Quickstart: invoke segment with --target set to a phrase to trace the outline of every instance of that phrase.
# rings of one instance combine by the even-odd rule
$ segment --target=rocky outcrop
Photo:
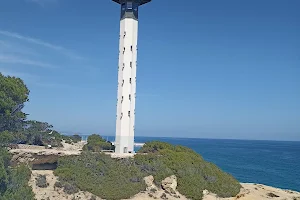
[[[146,194],[148,195],[149,199],[167,199],[171,200],[180,199],[178,198],[185,200],[186,198],[180,194],[179,193],[176,189],[177,187],[177,177],[174,175],[171,176],[164,179],[161,183],[161,187],[157,187],[154,183],[154,177],[151,175],[144,178],[144,180],[147,188],[146,189]]]
[[[144,178],[144,179],[146,186],[146,192],[147,192],[149,197],[155,198],[155,199],[159,197],[159,190],[155,184],[154,183],[154,177],[151,175]]]
[[[14,166],[18,165],[18,164],[22,163],[30,165],[34,165],[50,163],[50,164],[53,163],[57,162],[59,157],[64,155],[60,153],[48,153],[43,151],[39,152],[26,152],[18,151],[20,152],[13,151],[12,154],[11,165]]]
[[[148,190],[148,188],[156,187],[153,182],[154,182],[154,178],[151,174],[150,176],[145,177],[144,180]]]
[[[46,149],[42,147],[30,145],[26,145],[26,149],[25,147],[21,146],[22,148],[15,149],[11,149],[10,152],[12,154],[11,165],[14,166],[18,165],[20,163],[24,163],[32,166],[33,165],[50,164],[55,163],[57,162],[59,157],[69,155],[79,155],[81,151],[68,151],[60,149]]]
[[[162,187],[167,193],[171,194],[175,194],[178,192],[176,191],[177,185],[177,177],[175,175],[171,175],[173,176],[168,177],[163,180],[161,185]]]

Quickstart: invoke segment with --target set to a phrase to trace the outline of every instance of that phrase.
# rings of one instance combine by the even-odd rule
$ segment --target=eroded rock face
[[[146,186],[146,192],[147,192],[149,197],[156,199],[158,198],[160,194],[159,195],[159,190],[155,184],[154,183],[154,177],[151,175],[144,178],[144,179]]]
[[[84,143],[77,143],[73,145],[67,144],[63,142],[64,147],[62,148],[53,148],[49,149],[42,146],[28,145],[18,145],[18,148],[14,149],[10,149],[10,153],[13,155],[11,161],[11,165],[14,166],[19,164],[20,163],[24,163],[30,165],[50,164],[55,163],[57,162],[59,157],[63,156],[72,155],[78,155],[81,153],[82,147]]]
[[[174,175],[171,176],[166,178],[162,181],[162,185],[161,185],[162,187],[167,193],[172,194],[177,194],[176,187],[177,189],[177,177]]]
[[[46,149],[42,147],[36,146],[26,145],[26,148],[11,149],[10,152],[13,155],[11,161],[11,165],[14,166],[18,165],[20,163],[24,163],[29,165],[50,164],[55,163],[57,162],[59,157],[69,155],[79,155],[81,151],[70,151],[55,149]]]
[[[154,182],[154,177],[151,175],[146,177],[145,176],[144,180],[147,187],[148,188],[153,186],[154,185],[153,180]]]
[[[43,164],[48,163],[53,163],[57,162],[59,157],[63,155],[59,154],[45,154],[42,152],[35,153],[33,152],[15,152],[11,153],[13,154],[11,161],[11,165],[14,166],[18,165],[19,163],[23,163],[31,165]]]

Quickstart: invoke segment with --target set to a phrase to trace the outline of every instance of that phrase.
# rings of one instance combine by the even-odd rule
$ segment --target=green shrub
[[[1,132],[0,135],[0,147],[4,147],[8,146],[8,144],[12,143],[14,140],[15,139],[13,135],[11,135],[13,134],[7,131],[3,131],[5,132]]]
[[[198,154],[194,151],[186,147],[180,146],[174,146],[170,144],[156,141],[147,143],[140,150],[141,154],[135,155],[134,159],[130,158],[124,159],[113,159],[108,155],[102,153],[84,152],[79,156],[72,156],[60,158],[58,163],[58,167],[55,171],[55,175],[59,176],[60,181],[68,183],[75,186],[84,191],[88,191],[104,199],[113,200],[129,198],[138,193],[145,190],[145,184],[142,178],[149,175],[154,175],[155,184],[159,186],[162,180],[171,175],[175,175],[178,179],[178,191],[190,199],[202,199],[204,188],[215,193],[221,197],[229,197],[237,195],[239,193],[241,186],[238,181],[228,174],[222,171],[215,165],[206,161]],[[89,142],[92,143],[104,142],[102,138],[94,135]],[[117,192],[115,188],[119,188]]]
[[[77,187],[72,184],[66,183],[65,185],[64,183],[64,187],[63,191],[68,194],[71,195],[69,194],[74,194],[78,192],[79,191]]]
[[[18,200],[35,200],[33,191],[32,193],[32,188],[28,186],[28,182],[30,178],[31,171],[30,170],[27,166],[23,165],[21,165],[14,169],[9,170],[9,180],[6,187],[6,191],[2,194],[2,198],[0,198],[0,199],[7,200],[13,200],[11,199]]]
[[[135,163],[140,167],[140,169],[150,174],[154,175],[155,181],[157,184],[166,177],[173,174],[177,176],[178,180],[178,191],[182,194],[191,199],[202,199],[202,192],[205,188],[221,197],[229,197],[237,195],[239,193],[241,186],[238,181],[228,174],[220,170],[218,167],[211,163],[207,162],[198,154],[189,148],[181,146],[174,146],[167,143],[155,141],[147,143],[141,148],[139,152],[146,153],[148,154],[135,155]]]
[[[63,184],[59,181],[57,181],[56,183],[55,181],[54,187],[59,188],[63,188]]]
[[[55,175],[59,176],[59,180],[63,182],[67,182],[77,187],[81,190],[90,192],[104,199],[113,200],[129,198],[138,193],[146,188],[145,184],[143,180],[144,175],[137,166],[136,168],[133,159],[128,159],[116,160],[107,155],[100,153],[83,152],[81,156],[72,156],[59,158],[58,167],[55,171]]]
[[[30,169],[26,166],[25,165],[21,165],[16,168],[11,168],[9,167],[9,163],[11,156],[6,149],[2,148],[0,148],[0,199],[3,200],[34,200],[34,195],[32,191],[31,187],[28,186],[28,182],[30,178],[31,174],[31,173]]]
[[[78,135],[78,134],[74,134],[76,135],[71,136],[71,138],[74,144],[75,143],[80,142],[82,140],[81,136]]]
[[[6,191],[8,182],[9,180],[9,172],[8,168],[10,160],[11,157],[6,149],[0,147],[0,198],[2,193],[3,194]]]
[[[36,185],[41,188],[46,188],[50,185],[49,184],[46,179],[46,176],[44,175],[39,175],[36,179]]]
[[[101,152],[103,150],[113,150],[115,149],[113,145],[109,142],[104,139],[100,136],[95,134],[91,135],[90,135],[87,140],[87,144],[83,147],[83,150],[86,151]]]
[[[93,194],[93,196],[91,196],[90,200],[96,200],[96,198]]]

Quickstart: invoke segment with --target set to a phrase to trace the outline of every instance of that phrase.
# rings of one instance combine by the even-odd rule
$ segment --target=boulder
[[[162,187],[167,193],[172,194],[177,194],[176,187],[177,189],[177,177],[175,175],[171,175],[173,176],[168,177],[163,180],[162,181],[161,187],[162,185]]]
[[[148,187],[152,187],[154,184],[153,185],[154,178],[151,174],[150,176],[145,177],[144,180],[147,187],[148,189]]]
[[[159,197],[160,193],[158,188],[157,187],[153,182],[154,182],[154,177],[151,175],[144,178],[144,179],[146,186],[146,191],[147,193],[150,198],[159,199]]]
[[[203,190],[203,194],[204,196],[209,194],[209,191],[207,190]]]

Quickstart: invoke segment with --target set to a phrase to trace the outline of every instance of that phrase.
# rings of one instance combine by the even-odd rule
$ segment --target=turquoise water
[[[259,183],[281,188],[290,189],[300,191],[300,142],[270,141],[231,140],[206,139],[176,138],[162,138],[140,137],[136,137],[134,142],[145,142],[153,140],[158,140],[168,142],[173,144],[187,146],[203,156],[205,160],[215,163],[217,165],[225,171],[231,174],[241,182],[246,182]],[[108,137],[109,140],[113,141],[115,137]]]

